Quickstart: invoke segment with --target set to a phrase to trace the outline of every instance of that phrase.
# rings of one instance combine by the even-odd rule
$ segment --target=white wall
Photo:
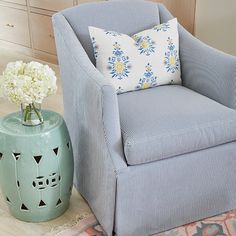
[[[196,37],[208,44],[221,50],[228,53],[236,56],[236,0],[196,0],[195,33]]]

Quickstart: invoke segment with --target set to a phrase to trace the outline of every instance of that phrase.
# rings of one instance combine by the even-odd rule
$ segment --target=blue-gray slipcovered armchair
[[[223,53],[204,44],[195,38],[179,25],[180,43],[180,56],[183,86],[177,85],[170,85],[116,95],[114,88],[110,83],[95,67],[95,60],[87,26],[93,26],[116,31],[131,35],[167,21],[173,17],[163,5],[144,1],[109,1],[82,5],[57,13],[53,18],[56,42],[62,81],[64,97],[65,118],[72,139],[75,161],[75,186],[87,201],[108,235],[127,236],[146,236],[236,208],[236,110],[236,58]]]

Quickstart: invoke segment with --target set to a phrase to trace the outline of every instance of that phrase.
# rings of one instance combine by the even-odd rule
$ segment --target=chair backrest
[[[155,25],[160,23],[159,16],[158,4],[146,1],[108,1],[104,2],[100,2],[84,4],[78,6],[64,10],[62,13],[69,23],[77,36],[88,55],[91,61],[95,64],[95,57],[94,59],[92,44],[89,35],[88,26],[93,26],[126,34],[131,35],[140,31],[150,28]]]

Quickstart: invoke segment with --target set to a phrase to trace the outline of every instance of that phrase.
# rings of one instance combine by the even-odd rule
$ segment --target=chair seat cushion
[[[178,155],[212,147],[236,140],[236,111],[226,107],[208,98],[182,86],[176,85],[167,85],[145,90],[142,90],[118,95],[119,109],[124,151],[127,162],[130,165],[140,164],[172,157]]]

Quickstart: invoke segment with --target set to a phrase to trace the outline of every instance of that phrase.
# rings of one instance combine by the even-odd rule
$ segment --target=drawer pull
[[[14,28],[14,25],[12,24],[8,24],[10,23],[6,24],[7,27]]]
[[[53,39],[54,39],[54,35],[50,34],[49,37]]]

